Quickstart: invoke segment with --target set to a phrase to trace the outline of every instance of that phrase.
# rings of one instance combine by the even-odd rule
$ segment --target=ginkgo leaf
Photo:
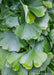
[[[1,74],[4,75],[19,75],[11,69],[6,68],[2,70]]]
[[[42,51],[44,50],[41,50],[40,46],[39,48],[39,44],[37,44],[36,47],[31,50],[29,50],[29,52],[23,55],[19,60],[20,63],[27,69],[31,69],[33,66],[33,62],[34,64],[34,66],[38,68],[45,62],[47,58],[47,54]]]
[[[54,43],[54,29],[52,29],[49,35],[53,43]]]
[[[43,37],[42,41],[39,41],[39,45],[38,46],[41,50],[45,49],[44,50],[47,54],[49,52],[51,48],[50,49],[50,44],[47,39],[48,38]],[[28,43],[33,49],[34,44],[34,40],[30,40],[29,39]],[[36,40],[35,43],[35,44],[38,43]]]
[[[49,57],[48,57],[46,61],[41,65],[42,66],[38,68],[32,67],[34,68],[29,71],[29,75],[33,75],[34,74],[35,75],[40,73],[40,71],[45,71],[51,60]]]
[[[0,65],[4,66],[2,65],[4,65],[6,61],[6,57],[8,53],[8,52],[0,47]]]
[[[13,32],[9,31],[5,32],[0,32],[0,47],[1,45],[3,49],[6,49],[10,51],[17,51],[17,52],[21,49],[19,48],[24,46],[23,45],[21,41],[18,36],[16,36]]]
[[[9,16],[8,16],[5,21],[6,21],[7,28],[8,27],[15,27],[19,25],[18,18],[17,17]]]
[[[43,61],[44,63],[47,58],[47,54],[45,54],[45,53],[40,51],[40,54],[37,49],[37,51],[32,50],[34,51],[31,51],[23,56],[21,58],[19,61],[26,69],[31,69],[33,67],[33,63],[34,61],[34,66],[38,68],[39,67],[43,64]]]
[[[14,71],[18,71],[20,66],[19,61],[18,63],[18,59],[23,55],[19,53],[20,54],[18,54],[14,52],[13,52],[9,54],[8,54],[6,58],[7,58],[8,63],[12,66]]]
[[[42,31],[40,28],[40,27],[33,23],[34,24],[29,24],[25,23],[24,25],[21,25],[16,28],[15,34],[16,34],[22,39],[28,40],[32,39],[36,39],[39,38]]]
[[[29,2],[29,8],[31,12],[35,14],[35,16],[40,17],[44,16],[46,11],[46,8],[43,6],[42,1],[43,0],[32,0],[27,2]]]
[[[21,3],[24,9],[25,14],[25,18],[26,22],[31,24],[34,23],[35,17],[30,11],[29,12],[28,6],[23,4],[21,0]]]
[[[22,67],[21,66],[18,72],[18,75],[28,75],[28,71]]]
[[[52,2],[50,1],[43,1],[43,4],[48,7],[51,8],[52,8]]]
[[[40,26],[43,30],[47,30],[46,29],[48,26],[49,18],[50,18],[47,12],[45,16],[41,18],[37,18],[36,20],[36,24]]]
[[[46,9],[44,6],[36,7],[31,6],[29,7],[32,13],[33,12],[37,17],[41,17],[45,15]]]
[[[3,75],[54,75],[54,0],[0,0],[0,74]]]

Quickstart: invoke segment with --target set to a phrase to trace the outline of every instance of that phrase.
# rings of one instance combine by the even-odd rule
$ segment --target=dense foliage
[[[1,75],[54,75],[54,1],[52,0],[0,0],[0,67]]]

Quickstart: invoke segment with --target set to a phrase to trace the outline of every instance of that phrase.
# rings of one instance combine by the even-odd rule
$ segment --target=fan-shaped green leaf
[[[45,16],[41,18],[37,18],[36,20],[36,24],[40,26],[43,30],[46,30],[47,26],[48,28],[49,16],[47,12]]]
[[[17,27],[15,33],[22,39],[28,40],[32,39],[36,39],[39,38],[42,31],[41,31],[40,27],[35,24],[23,24],[25,25],[21,25]]]
[[[18,20],[18,18],[17,17],[9,16],[6,18],[6,23],[7,27],[15,27],[19,25]]]
[[[33,63],[34,61],[34,66],[38,68],[39,67],[45,62],[47,58],[47,54],[43,52],[44,51],[40,49],[43,49],[38,46],[41,44],[37,44],[35,48],[34,49],[29,51],[28,53],[23,55],[19,60],[20,63],[27,69],[31,69],[33,67]]]
[[[35,74],[39,75],[40,71],[45,71],[47,66],[49,65],[51,59],[48,57],[46,61],[42,64],[42,66],[38,68],[34,68],[30,70],[29,75],[34,75],[32,74],[37,75]]]
[[[20,49],[20,47],[24,47],[24,46],[18,36],[16,36],[13,32],[9,31],[5,32],[0,32],[0,47],[1,45],[3,49],[6,49],[10,51],[17,51],[17,53]],[[26,43],[25,42],[25,44],[26,44]]]
[[[44,6],[36,7],[30,6],[31,13],[32,11],[37,17],[41,17],[45,15],[46,9]]]
[[[46,53],[48,53],[49,52],[51,48],[50,49],[50,44],[46,38],[44,36],[42,40],[43,41],[39,41],[39,45],[37,46],[41,49],[39,50],[43,50],[43,48]],[[34,40],[29,40],[28,42],[31,47],[35,46],[34,45]],[[38,41],[35,41],[35,45],[37,42]]]

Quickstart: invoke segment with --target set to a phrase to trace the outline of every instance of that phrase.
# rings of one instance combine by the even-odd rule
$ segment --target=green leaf
[[[16,75],[18,74],[11,69],[8,69],[6,68],[2,70],[1,74],[4,75]]]
[[[29,12],[27,13],[26,22],[31,24],[34,23],[35,17],[31,12]]]
[[[4,65],[6,61],[6,57],[8,53],[8,52],[0,47],[0,65],[4,66],[2,65]]]
[[[42,2],[42,0],[32,0],[27,2],[29,2],[29,8],[31,12],[35,14],[35,16],[39,17],[43,17],[45,15],[46,9],[43,5]]]
[[[29,52],[23,55],[19,60],[20,63],[27,69],[31,69],[33,66],[33,62],[34,64],[34,66],[38,68],[45,62],[47,58],[47,54],[43,52],[43,50],[38,46],[41,44],[36,44],[36,47],[31,50],[29,50]]]
[[[18,21],[18,17],[8,16],[6,19],[6,23],[7,27],[15,27],[19,25]]]
[[[51,8],[52,8],[52,2],[50,1],[43,1],[43,4],[48,7]]]
[[[38,17],[43,17],[45,15],[46,9],[44,6],[36,7],[31,6],[29,7],[31,12],[32,12]]]
[[[47,53],[49,53],[49,52],[51,48],[50,49],[50,44],[47,39],[48,38],[43,37],[42,41],[37,42],[36,40],[35,43],[36,46],[36,43],[39,43],[38,48],[39,46],[40,50],[41,50],[45,49],[43,50]],[[34,40],[29,40],[28,43],[32,48],[34,45]],[[41,36],[41,38],[42,38],[42,37]]]
[[[53,43],[54,43],[54,29],[52,29],[49,35]]]
[[[25,23],[24,25],[21,25],[17,27],[15,33],[22,39],[28,40],[32,39],[36,39],[39,38],[42,31],[41,31],[40,27],[33,23],[34,24],[29,24]]]
[[[18,75],[28,75],[28,71],[22,67],[21,66],[18,72]]]
[[[29,71],[29,75],[34,75],[32,74],[37,75],[35,74],[39,75],[40,71],[45,71],[50,62],[51,59],[48,57],[46,61],[42,64],[42,66],[38,68],[34,68]]]
[[[25,47],[24,46],[25,44],[26,46],[26,42],[23,46],[23,43],[19,38],[19,37],[14,34],[13,32],[9,31],[5,32],[0,32],[0,47],[1,45],[3,49],[6,49],[10,51],[17,51],[17,53],[20,49],[21,48]]]
[[[12,66],[14,71],[18,71],[19,70],[20,64],[18,63],[18,59],[23,55],[19,53],[20,54],[13,52],[9,54],[8,53],[7,57],[6,57],[8,62],[11,66],[11,68]]]
[[[48,26],[49,18],[49,16],[47,12],[45,16],[41,18],[37,18],[36,20],[36,24],[40,26],[43,30],[46,30]]]
[[[2,75],[54,75],[54,0],[0,0],[0,70]]]
[[[30,11],[29,12],[28,6],[23,4],[21,0],[21,3],[24,9],[25,14],[25,18],[26,22],[31,24],[34,23],[35,17]]]

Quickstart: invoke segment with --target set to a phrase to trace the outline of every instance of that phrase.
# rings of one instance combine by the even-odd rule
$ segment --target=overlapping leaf
[[[32,39],[36,39],[39,38],[42,31],[41,31],[40,27],[33,23],[34,24],[30,24],[24,23],[26,24],[23,24],[17,27],[15,33],[22,39],[28,40]]]
[[[19,60],[20,63],[27,69],[31,69],[33,66],[33,62],[34,64],[34,66],[38,68],[39,67],[45,62],[47,58],[47,54],[43,52],[43,50],[41,46],[40,48],[40,44],[37,44],[35,48],[33,50],[29,50],[29,52],[23,55]]]
[[[16,17],[10,16],[6,18],[6,23],[7,27],[15,27],[19,25],[18,21],[18,17]]]
[[[22,43],[24,42],[21,42],[21,41],[18,36],[16,36],[13,32],[9,31],[5,32],[0,32],[0,47],[1,45],[3,49],[6,49],[10,51],[17,51],[18,52],[22,46],[23,49],[24,46],[25,44],[26,46],[26,42],[24,45]]]
[[[36,20],[36,24],[40,26],[41,28],[45,30],[48,26],[49,18],[49,16],[47,12],[45,16],[41,18],[37,18]]]
[[[50,50],[50,44],[46,38],[44,37],[43,36],[42,41],[40,39],[38,47],[42,50],[44,49],[44,50],[47,54]],[[35,46],[34,45],[34,40],[29,40],[28,42],[31,47]],[[37,43],[35,40],[35,45]]]
[[[52,0],[0,0],[0,47],[1,45],[0,50],[0,66],[1,74],[4,75],[40,75],[38,74],[42,75],[46,74],[47,75],[49,74],[54,75],[54,57],[53,59],[54,53],[54,1]],[[17,72],[14,72],[15,71]]]
[[[46,10],[47,9],[43,6],[39,7],[30,7],[30,9],[37,17],[41,17],[45,15]]]
[[[51,57],[48,56],[47,60],[43,63],[41,67],[37,68],[33,68],[33,69],[29,71],[29,75],[34,75],[32,74],[37,75],[35,74],[39,75],[40,73],[40,71],[45,71],[50,62],[52,57],[50,53],[50,55]]]
[[[18,59],[22,56],[22,54],[18,54],[13,52],[14,53],[9,53],[11,54],[7,55],[6,59],[7,58],[8,63],[12,66],[14,71],[18,71],[20,66],[19,61],[18,63]]]

